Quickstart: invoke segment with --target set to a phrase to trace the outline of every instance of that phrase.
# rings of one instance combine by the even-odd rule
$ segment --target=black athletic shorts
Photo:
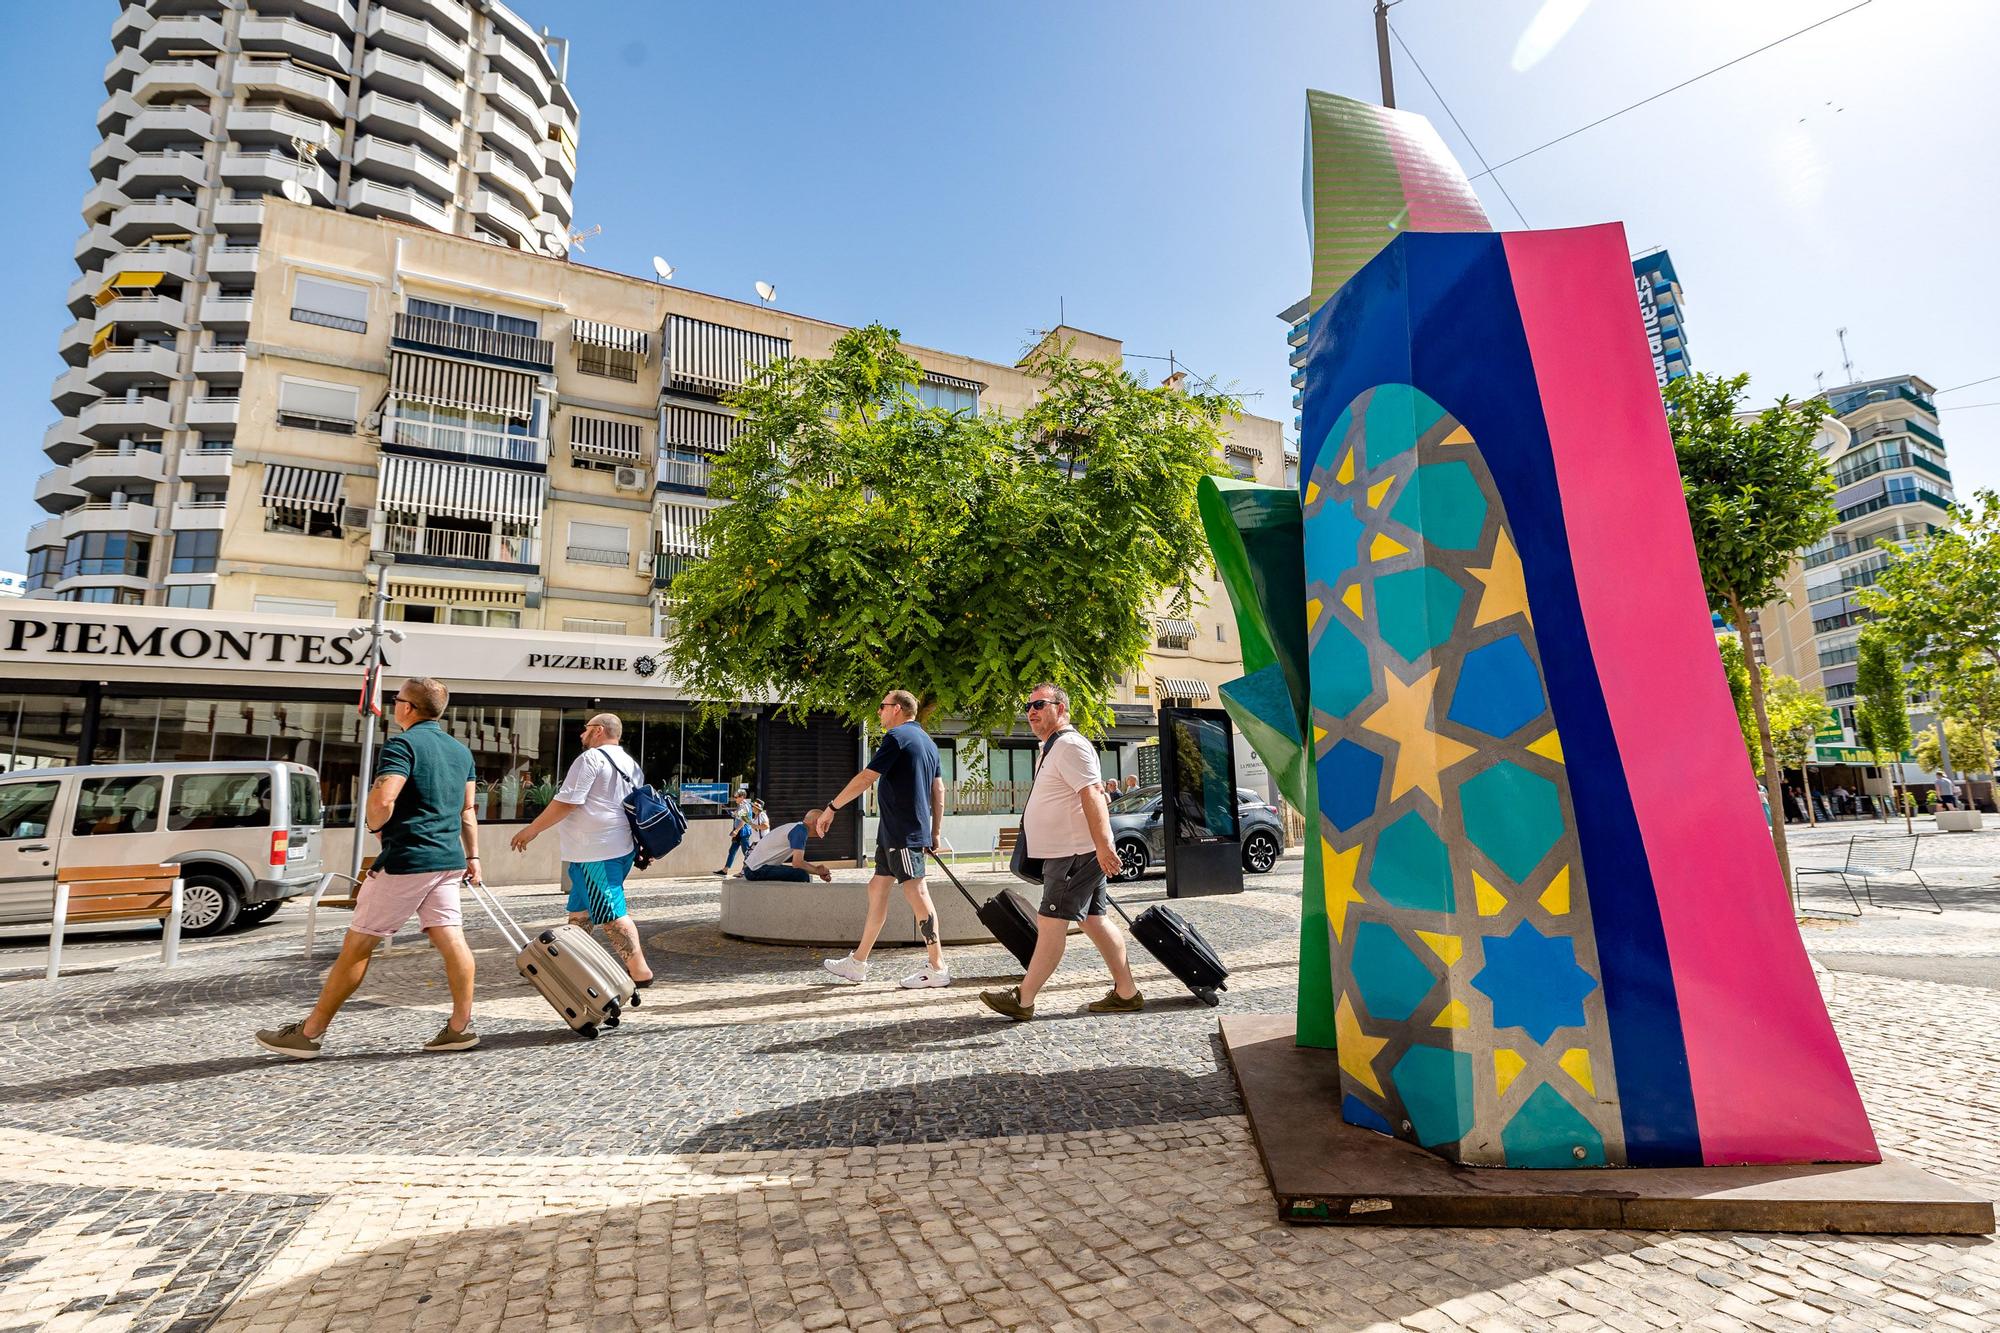
[[[875,851],[874,872],[875,876],[889,876],[900,882],[922,879],[925,874],[925,854],[921,848],[889,847],[879,836]]]

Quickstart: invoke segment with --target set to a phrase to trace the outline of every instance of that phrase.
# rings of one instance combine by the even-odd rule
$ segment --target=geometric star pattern
[[[1528,576],[1477,440],[1469,429],[1414,386],[1384,385],[1356,397],[1331,429],[1304,489],[1307,598],[1323,608],[1308,627],[1313,740],[1343,1119],[1404,1137],[1460,1162],[1522,1166],[1619,1164],[1625,1157],[1595,940],[1568,784],[1528,598]]]

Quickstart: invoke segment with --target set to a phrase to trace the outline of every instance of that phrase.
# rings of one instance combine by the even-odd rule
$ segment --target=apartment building
[[[1944,525],[1955,498],[1933,397],[1935,390],[1918,376],[1904,375],[1846,385],[1824,394],[1834,414],[1823,426],[1817,444],[1835,478],[1837,523],[1827,537],[1802,553],[1787,579],[1788,602],[1776,603],[1760,611],[1766,659],[1773,671],[1823,689],[1851,738],[1853,732],[1857,639],[1866,614],[1857,597],[1888,563],[1883,541],[1904,547]]]
[[[1685,377],[1691,370],[1686,348],[1682,289],[1671,256],[1665,248],[1656,248],[1632,257],[1636,294],[1658,382],[1663,389],[1671,380]]]
[[[253,328],[265,313],[272,249],[263,224],[272,200],[298,199],[325,210],[391,219],[512,248],[568,253],[578,110],[565,81],[566,47],[493,0],[124,0],[114,21],[88,189],[60,353],[67,366],[51,387],[58,418],[41,441],[53,467],[34,482],[35,499],[52,515],[28,534],[30,592],[75,601],[202,606],[203,584],[174,580],[173,525],[220,522],[221,490],[239,423]],[[366,318],[325,283],[287,310],[338,332]]]

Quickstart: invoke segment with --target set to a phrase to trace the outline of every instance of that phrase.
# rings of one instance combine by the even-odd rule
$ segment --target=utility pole
[[[1375,29],[1381,88],[1381,104],[1387,108],[1394,108],[1395,104],[1389,39],[1388,12],[1390,6],[1388,0],[1376,0],[1374,8]]]
[[[384,617],[388,600],[386,571],[378,569],[376,575],[371,624],[368,628],[354,627],[346,635],[350,641],[366,638],[369,644],[363,657],[364,683],[359,705],[364,719],[361,756],[354,807],[354,833],[349,876],[359,883],[366,832],[366,796],[371,784],[379,713],[376,703],[380,694],[380,676],[384,661],[382,646],[385,635],[391,642],[401,642],[404,636],[400,630],[384,627]]]

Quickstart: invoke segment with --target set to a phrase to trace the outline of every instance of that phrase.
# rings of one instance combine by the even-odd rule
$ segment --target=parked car
[[[207,936],[270,917],[287,898],[311,893],[322,876],[320,785],[314,769],[295,763],[248,761],[81,766],[0,773],[0,924],[38,923],[50,920],[57,871],[74,867],[174,863],[184,868],[183,935]]]
[[[1115,799],[1110,806],[1113,837],[1124,870],[1115,878],[1120,882],[1136,881],[1152,867],[1165,864],[1165,837],[1159,786],[1142,787]],[[1251,791],[1237,788],[1239,824],[1243,869],[1249,873],[1269,872],[1282,853],[1284,838],[1282,819],[1275,808]]]

